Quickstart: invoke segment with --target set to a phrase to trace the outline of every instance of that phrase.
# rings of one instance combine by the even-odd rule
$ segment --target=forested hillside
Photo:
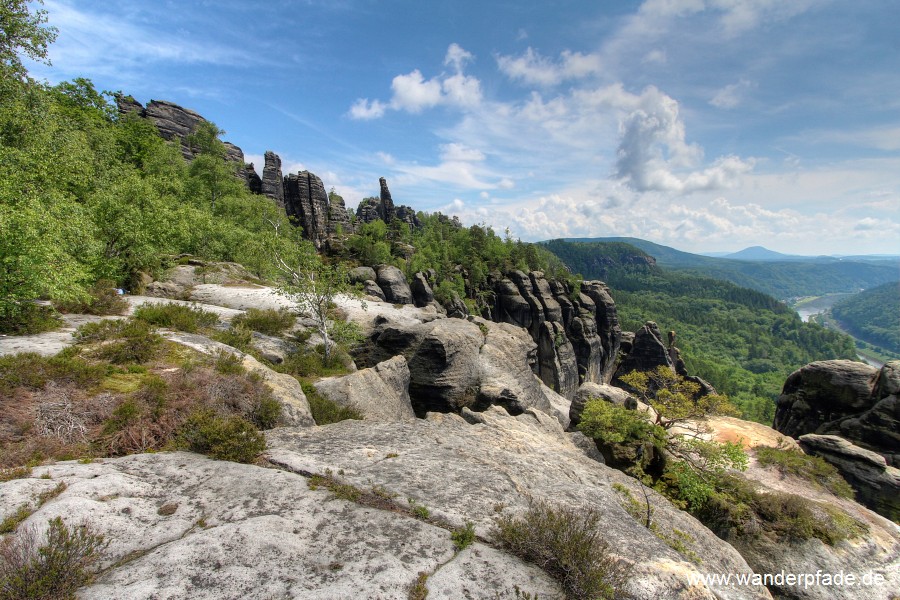
[[[815,323],[803,323],[795,312],[771,296],[729,282],[661,268],[643,251],[621,242],[605,243],[581,243],[557,240],[541,244],[558,256],[575,272],[586,278],[602,278],[611,286],[623,331],[634,331],[648,320],[656,321],[662,330],[675,330],[689,371],[707,379],[742,409],[744,417],[770,424],[774,411],[774,402],[787,375],[810,361],[838,358],[856,359],[853,343],[849,337],[826,329]]]
[[[814,296],[840,292],[854,292],[883,284],[896,279],[899,265],[896,260],[865,261],[858,259],[840,259],[824,257],[786,261],[753,261],[711,257],[692,254],[636,238],[599,238],[591,239],[566,240],[580,244],[603,243],[626,243],[636,247],[654,257],[659,265],[671,270],[685,271],[696,275],[729,281],[743,287],[748,287],[783,300],[803,296]],[[581,250],[568,252],[584,252],[585,247],[580,246]]]
[[[860,339],[895,353],[900,353],[900,282],[895,281],[863,292],[841,301],[833,306],[832,314],[844,328]]]

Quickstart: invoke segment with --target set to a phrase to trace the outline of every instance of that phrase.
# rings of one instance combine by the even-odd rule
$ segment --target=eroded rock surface
[[[807,434],[799,437],[799,444],[807,453],[821,457],[836,467],[844,478],[857,490],[858,501],[890,519],[900,522],[900,469],[888,465],[884,457],[876,452],[862,448],[839,436],[828,435]]]
[[[451,318],[437,318],[423,322],[401,322],[391,319],[382,319],[374,328],[371,339],[374,346],[368,359],[370,365],[400,354],[406,357],[410,371],[410,394],[415,413],[422,418],[427,412],[458,412],[465,407],[482,410],[492,405],[499,405],[516,414],[532,407],[559,415],[561,420],[568,421],[568,401],[545,386],[533,373],[536,351],[535,344],[521,328],[475,318],[471,321]]]
[[[602,282],[584,281],[575,301],[570,290],[560,282],[547,280],[541,272],[524,273],[520,271],[513,271],[501,278],[493,278],[490,284],[495,301],[488,311],[492,320],[519,326],[527,330],[538,347],[536,373],[546,385],[570,400],[580,384],[586,382],[608,383],[618,354],[621,334],[613,300]]]
[[[588,504],[601,511],[600,528],[617,555],[635,566],[629,589],[637,599],[738,598],[769,598],[767,590],[757,587],[720,587],[714,592],[702,584],[688,585],[688,575],[699,572],[749,573],[749,568],[737,552],[694,520],[651,491],[651,499],[659,525],[686,533],[686,547],[702,558],[702,567],[693,563],[653,534],[622,508],[622,492],[612,489],[614,484],[636,496],[641,494],[634,480],[593,460],[571,442],[557,420],[532,409],[517,417],[512,417],[498,406],[481,413],[463,412],[475,425],[454,414],[431,414],[427,420],[385,423],[344,422],[313,430],[279,429],[268,432],[270,460],[288,470],[343,473],[343,480],[358,486],[377,486],[429,508],[432,514],[456,526],[472,521],[478,535],[490,538],[496,515],[508,512],[519,513],[527,507],[530,496],[577,509]]]
[[[559,589],[544,572],[515,558],[477,544],[464,554],[456,555],[448,531],[405,515],[334,499],[328,490],[310,490],[305,477],[278,470],[211,460],[189,453],[159,453],[96,461],[92,464],[62,463],[39,468],[29,478],[0,484],[0,519],[62,482],[67,490],[36,511],[22,526],[45,527],[48,519],[58,516],[73,526],[86,521],[109,541],[101,566],[108,569],[77,596],[85,600],[183,598],[199,599],[342,598],[405,599],[420,571],[435,576],[435,590],[451,598],[514,598],[514,583],[543,597],[560,597]],[[458,575],[460,569],[504,573],[481,581],[480,588]]]

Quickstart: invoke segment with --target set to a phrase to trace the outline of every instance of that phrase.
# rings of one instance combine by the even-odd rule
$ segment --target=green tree
[[[350,285],[346,267],[341,263],[328,264],[322,261],[311,242],[304,240],[290,240],[287,244],[283,232],[283,227],[275,226],[275,234],[270,240],[274,265],[280,276],[278,290],[297,305],[298,311],[312,319],[317,332],[323,341],[324,355],[324,364],[331,365],[335,343],[333,333],[335,329],[334,301],[337,295],[343,293],[355,293]]]
[[[224,196],[240,194],[243,190],[242,182],[236,176],[237,164],[226,160],[227,151],[224,143],[217,137],[225,132],[219,129],[216,125],[208,121],[200,121],[195,130],[187,139],[188,146],[197,154],[191,163],[189,172],[195,191],[199,197],[208,199],[211,210],[215,213],[217,204]]]
[[[33,60],[49,63],[47,55],[49,45],[56,39],[57,28],[43,26],[47,21],[47,12],[43,8],[31,13],[28,6],[35,3],[24,0],[4,0],[0,5],[0,67],[4,71],[3,76],[11,76],[24,79],[26,72],[19,55],[24,55]],[[36,0],[36,4],[42,4],[42,0]]]
[[[712,395],[699,395],[699,386],[679,376],[665,366],[650,372],[632,372],[621,379],[657,412],[653,417],[644,412],[613,405],[598,399],[590,400],[586,405],[579,428],[584,433],[607,445],[626,445],[641,447],[642,451],[632,453],[633,465],[627,471],[642,481],[648,479],[643,467],[648,462],[646,448],[653,447],[667,456],[660,486],[670,496],[695,508],[702,506],[721,485],[729,469],[745,470],[749,461],[740,444],[705,440],[709,431],[703,420],[708,416],[732,410],[726,397]]]
[[[728,401],[727,397],[715,394],[700,394],[700,385],[677,374],[668,367],[661,366],[652,371],[632,371],[619,379],[634,390],[642,400],[656,411],[656,424],[668,430],[677,425],[684,427],[696,427],[699,421],[712,414],[733,414],[735,410]]]

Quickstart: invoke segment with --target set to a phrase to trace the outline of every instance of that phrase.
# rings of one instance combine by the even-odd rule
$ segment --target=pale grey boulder
[[[376,270],[376,281],[383,291],[388,302],[399,304],[413,304],[413,295],[405,276],[401,270],[392,265],[379,265]]]
[[[313,384],[318,392],[336,404],[358,410],[366,420],[382,420],[389,421],[415,419],[415,414],[411,404],[408,390],[410,379],[410,372],[405,358],[401,355],[380,363],[371,368],[363,369],[349,375],[322,379]]]

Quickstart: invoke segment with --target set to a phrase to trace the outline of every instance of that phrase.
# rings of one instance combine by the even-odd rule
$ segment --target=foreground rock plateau
[[[618,334],[614,308],[599,283],[581,295],[577,319],[573,304],[557,313],[549,292],[529,303],[521,291],[545,288],[537,273],[510,288],[492,321],[478,317],[450,318],[435,307],[340,298],[338,308],[362,329],[370,343],[356,373],[316,381],[317,393],[361,412],[364,418],[316,427],[300,384],[234,349],[197,334],[165,332],[166,338],[205,354],[234,353],[269,386],[282,405],[282,427],[267,432],[267,450],[256,466],[222,462],[183,452],[136,455],[87,463],[65,462],[35,467],[28,476],[0,483],[0,522],[26,506],[35,511],[18,527],[42,530],[57,515],[71,524],[87,523],[108,541],[96,580],[77,592],[81,599],[380,598],[448,598],[564,598],[564,590],[547,572],[503,550],[495,531],[499,517],[522,515],[536,500],[576,512],[597,511],[598,529],[615,559],[630,570],[626,589],[632,599],[713,599],[894,600],[900,585],[900,530],[897,525],[848,499],[838,498],[805,480],[782,475],[753,461],[745,476],[769,491],[794,493],[818,505],[836,507],[867,528],[867,535],[829,546],[814,538],[801,543],[775,543],[766,538],[723,540],[665,498],[604,463],[592,441],[570,428],[570,415],[577,421],[587,398],[600,397],[625,406],[638,405],[625,391],[606,384],[615,363],[605,361]],[[249,307],[291,307],[286,298],[258,285],[200,283],[184,268],[178,296],[202,303],[225,323]],[[750,576],[754,573],[814,573],[818,571],[877,574],[881,583],[864,587],[770,586],[715,582],[703,576]],[[771,428],[724,417],[710,421],[712,436],[752,447],[782,445],[781,436]],[[550,330],[564,347],[567,332],[587,330],[566,360],[564,352],[542,354],[541,339]],[[476,541],[459,552],[450,535],[471,523]],[[804,438],[800,444],[840,450],[842,442]],[[893,379],[883,379],[874,394],[896,395]],[[570,372],[587,382],[561,385],[560,373]],[[39,499],[62,483],[66,488],[42,504]],[[167,299],[130,297],[132,305]],[[541,315],[544,320],[529,329],[524,322]],[[72,341],[54,339],[53,352]],[[645,509],[652,514],[652,528],[644,520]]]

